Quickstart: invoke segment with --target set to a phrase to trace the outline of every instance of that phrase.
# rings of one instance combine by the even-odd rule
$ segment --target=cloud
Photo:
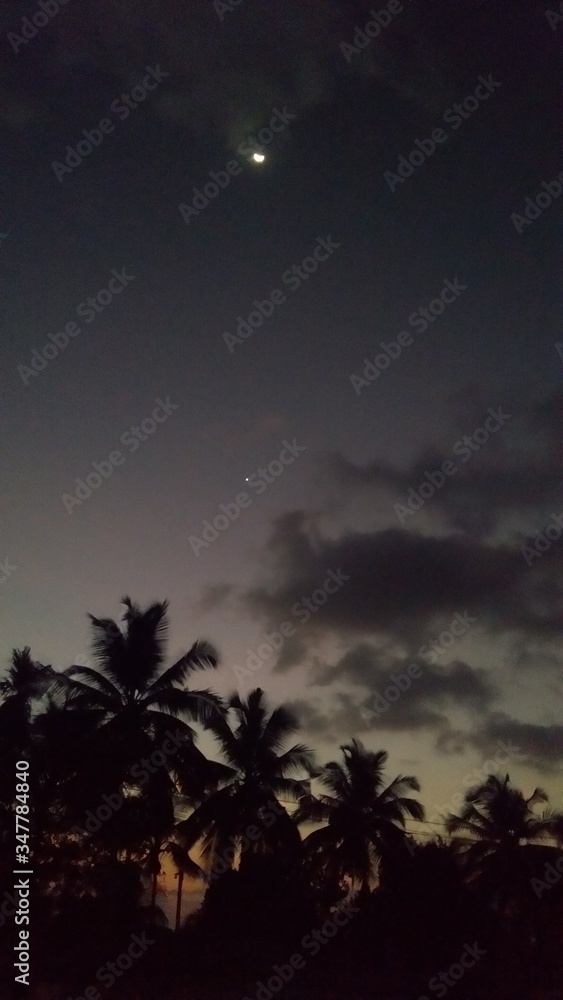
[[[518,761],[546,774],[560,771],[563,764],[563,724],[549,724],[545,725],[518,720],[503,713],[499,712],[491,714],[477,732],[468,736],[467,744],[483,752],[488,748],[498,747],[499,740],[514,744],[518,749]],[[510,770],[508,764],[506,769]]]
[[[460,755],[468,750],[489,751],[503,738],[523,748],[524,760],[539,768],[553,769],[563,757],[562,726],[515,719],[502,711],[508,688],[487,660],[494,643],[493,665],[499,656],[519,674],[532,670],[542,678],[548,699],[557,688],[556,675],[562,665],[560,646],[563,587],[563,541],[558,539],[529,566],[522,554],[522,542],[531,538],[517,524],[547,524],[546,511],[561,511],[556,453],[555,397],[522,403],[515,411],[514,430],[490,441],[432,502],[438,503],[443,527],[437,534],[422,533],[428,524],[401,527],[338,528],[325,517],[330,504],[315,511],[294,510],[274,519],[254,583],[207,595],[215,607],[225,600],[271,630],[292,618],[292,609],[320,589],[329,569],[342,574],[345,582],[298,627],[298,634],[286,642],[273,669],[279,673],[308,664],[295,675],[306,678],[312,701],[303,697],[298,705],[306,730],[332,741],[376,730],[432,734],[438,755]],[[377,501],[385,490],[392,497],[421,481],[425,469],[438,468],[445,456],[437,447],[420,455],[405,470],[379,460],[361,467],[338,455],[329,457],[329,493],[335,481],[343,487],[343,497],[362,491]],[[474,619],[462,648],[448,650],[449,662],[439,665],[424,650],[446,630],[457,613]],[[483,400],[478,387],[451,401],[457,413],[453,434],[469,433],[483,423]],[[403,674],[414,659],[421,666],[421,675],[373,722],[374,695],[384,695],[394,675]]]
[[[394,503],[406,504],[408,490],[428,481],[425,474],[439,470],[445,458],[452,460],[458,469],[433,495],[424,511],[439,516],[450,529],[460,530],[477,539],[488,539],[505,526],[508,516],[515,515],[532,530],[542,525],[551,512],[561,510],[561,472],[557,461],[559,426],[557,396],[524,403],[510,411],[512,420],[465,461],[459,447],[454,454],[454,447],[483,424],[488,408],[482,397],[470,393],[461,409],[459,395],[452,400],[458,412],[454,420],[459,436],[452,439],[450,449],[441,449],[436,446],[428,447],[408,465],[401,467],[379,460],[362,465],[353,463],[338,453],[327,456],[326,463],[329,473],[343,490],[371,493],[381,500],[381,493],[389,495],[390,513]],[[416,513],[406,522],[415,524]]]
[[[145,64],[157,62],[172,76],[151,102],[150,112],[162,121],[199,135],[218,135],[232,151],[249,134],[264,126],[273,106],[283,101],[304,115],[330,101],[338,82],[352,76],[363,88],[366,77],[390,99],[412,111],[411,118],[433,125],[438,114],[459,95],[458,73],[462,79],[471,55],[463,49],[458,53],[452,70],[449,32],[438,31],[415,5],[406,8],[368,47],[348,63],[339,46],[353,39],[355,30],[370,20],[373,5],[357,0],[287,0],[282,4],[272,4],[270,0],[245,0],[220,19],[211,0],[147,0],[141,5],[134,0],[83,0],[65,7],[46,37],[33,50],[39,84],[16,115],[12,108],[6,119],[14,129],[35,117],[39,125],[44,113],[68,121],[69,106],[79,112],[86,99],[83,81],[131,89]],[[30,6],[23,0],[6,0],[0,13],[4,34],[17,28]],[[65,90],[64,108],[53,108],[43,81],[55,79],[58,94]],[[7,70],[5,104],[10,107],[10,93],[18,92],[18,77]],[[414,124],[398,119],[395,127],[410,137]],[[290,141],[289,133],[279,140]]]
[[[199,600],[197,601],[196,608],[200,613],[205,614],[215,611],[218,607],[222,607],[229,603],[234,593],[234,588],[232,584],[220,583],[205,587]]]
[[[440,512],[449,526],[478,538],[490,537],[501,525],[507,514],[514,513],[533,518],[540,506],[558,511],[561,505],[561,474],[556,470],[552,456],[523,467],[517,461],[492,462],[484,455],[475,457],[472,464],[458,470],[431,499],[432,509]],[[452,454],[429,449],[410,465],[401,469],[386,463],[376,462],[363,466],[355,465],[339,455],[332,457],[331,466],[339,484],[347,488],[371,488],[388,491],[392,497],[392,503],[406,504],[408,490],[412,487],[416,490],[421,483],[427,482],[426,472],[432,473],[439,469],[446,458],[452,459]]]
[[[435,733],[434,747],[438,754],[445,756],[464,756],[468,750],[476,750],[481,758],[492,756],[503,746],[509,754],[509,759],[503,766],[503,774],[517,766],[527,766],[550,777],[561,772],[563,765],[563,724],[544,725],[517,720],[502,712],[482,713],[472,732],[453,727],[447,715],[432,710],[415,697],[410,698],[408,693],[392,705],[392,709],[370,726],[368,717],[371,699],[365,698],[359,700],[348,692],[338,692],[333,694],[325,707],[319,699],[295,699],[290,705],[307,733],[338,745],[353,735],[373,733],[409,731],[415,733],[427,730]],[[453,686],[443,690],[441,696],[444,701],[453,691]],[[430,697],[431,684],[424,697]],[[485,700],[492,696],[490,691]]]
[[[165,88],[151,100],[151,111],[162,121],[202,133],[219,135],[233,150],[246,135],[265,125],[264,116],[279,102],[291,103],[303,111],[324,100],[331,87],[332,68],[325,56],[339,25],[338,7],[309,0],[291,0],[283,8],[258,0],[238,6],[221,21],[210,0],[169,0],[165,5],[158,0],[148,0],[141,6],[133,0],[81,0],[79,5],[70,4],[57,19],[46,44],[36,46],[33,57],[42,78],[55,78],[62,87],[66,78],[75,80],[78,104],[83,97],[82,80],[98,81],[101,92],[112,81],[117,90],[134,86],[145,64],[159,63],[171,75]],[[22,14],[29,14],[29,6],[14,3],[2,13],[7,32],[19,26]],[[39,88],[30,100],[36,105],[48,105]],[[9,90],[13,81],[6,75]]]
[[[323,536],[317,518],[302,511],[292,511],[276,519],[262,562],[267,568],[265,580],[239,593],[244,608],[273,627],[288,617],[292,605],[320,586],[328,570],[341,571],[349,578],[324,606],[319,607],[302,629],[356,639],[362,636],[420,644],[456,612],[467,610],[479,620],[479,629],[496,636],[511,633],[546,639],[560,635],[560,594],[563,584],[563,551],[556,543],[529,569],[518,547],[510,545],[492,545],[457,536],[437,538],[397,529],[368,532],[349,531],[337,538]]]
[[[443,667],[434,665],[417,658],[396,658],[391,662],[382,662],[378,650],[363,643],[348,650],[336,664],[319,666],[311,675],[311,685],[320,687],[329,685],[338,680],[356,686],[363,686],[381,693],[392,683],[391,677],[406,673],[408,666],[415,662],[420,670],[420,675],[413,679],[410,687],[396,704],[397,708],[413,697],[419,705],[427,701],[437,705],[448,700],[476,711],[484,711],[498,694],[498,689],[491,680],[488,672],[480,668],[474,668],[462,661],[455,660]]]
[[[314,737],[318,736],[331,743],[337,743],[359,734],[376,734],[382,731],[406,731],[418,732],[424,729],[436,731],[440,733],[449,731],[449,722],[445,715],[419,706],[404,699],[399,712],[394,711],[382,716],[376,723],[369,716],[373,712],[372,697],[359,697],[349,692],[333,691],[330,695],[330,700],[324,704],[318,699],[298,699],[291,702],[291,706],[306,731]],[[400,702],[396,702],[394,708],[397,708]]]
[[[480,714],[472,730],[468,731],[446,727],[438,735],[435,742],[435,749],[440,753],[448,756],[465,754],[468,749],[476,750],[481,757],[492,756],[498,751],[499,745],[505,748],[509,755],[509,760],[502,766],[502,773],[510,772],[514,765],[525,766],[549,776],[560,772],[563,765],[563,725],[555,723],[545,724],[520,720],[500,711],[491,711]]]
[[[490,673],[481,668],[475,668],[460,660],[455,660],[444,666],[437,666],[418,659],[393,657],[365,643],[361,643],[348,650],[334,665],[318,664],[310,675],[309,687],[316,689],[330,688],[331,697],[330,722],[334,725],[352,724],[351,732],[372,727],[377,717],[377,729],[416,731],[425,728],[443,733],[449,729],[448,712],[461,708],[482,717],[499,696],[500,692]],[[402,677],[410,681],[408,687],[396,699],[394,692],[397,687],[396,678]],[[419,668],[419,674],[414,679],[407,675],[407,668],[414,661]],[[346,694],[335,691],[335,685],[346,685]],[[392,688],[392,695],[387,696],[387,691]]]

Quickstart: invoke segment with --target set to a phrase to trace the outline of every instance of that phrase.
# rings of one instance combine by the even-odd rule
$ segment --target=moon
[[[254,153],[252,157],[254,161],[258,163],[262,163],[265,159],[264,155],[260,153]]]

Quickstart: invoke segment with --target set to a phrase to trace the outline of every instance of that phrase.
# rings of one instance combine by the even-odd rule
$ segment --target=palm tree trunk
[[[157,884],[160,871],[159,859],[161,844],[158,840],[155,842],[154,853],[154,866],[151,897],[151,907],[153,914],[156,907]]]
[[[178,875],[178,888],[176,910],[175,926],[175,930],[178,931],[180,927],[181,914],[182,900],[182,891],[184,875],[183,871],[179,868]]]

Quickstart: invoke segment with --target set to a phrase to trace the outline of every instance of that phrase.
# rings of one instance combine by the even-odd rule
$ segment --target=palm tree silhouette
[[[503,780],[491,775],[487,781],[467,792],[464,805],[459,815],[451,814],[446,818],[446,828],[450,834],[467,833],[470,838],[462,845],[471,878],[488,887],[495,907],[504,913],[521,898],[529,894],[532,856],[529,848],[556,837],[562,828],[563,816],[547,809],[539,816],[533,811],[536,805],[548,802],[547,792],[537,787],[527,799],[521,790],[510,786],[510,779],[507,773]]]
[[[156,894],[161,852],[171,833],[174,822],[173,796],[177,790],[185,791],[196,777],[203,756],[194,744],[195,732],[188,722],[207,724],[211,717],[222,713],[222,701],[208,689],[190,690],[186,687],[187,677],[198,669],[217,666],[218,656],[213,646],[205,640],[198,640],[173,666],[163,669],[168,631],[168,602],[155,602],[144,610],[125,596],[122,628],[112,619],[101,619],[90,615],[93,631],[93,649],[98,668],[75,665],[54,676],[53,685],[55,697],[63,695],[66,709],[89,720],[88,759],[82,774],[82,794],[75,788],[76,796],[91,794],[90,806],[98,805],[102,792],[121,791],[128,799],[144,785],[142,797],[137,803],[142,822],[106,824],[100,835],[102,839],[110,837],[115,829],[136,839],[116,844],[117,851],[135,848],[145,857],[145,871],[151,879],[151,908],[156,912]],[[175,732],[183,737],[183,743],[167,758],[161,751],[160,766],[149,765],[151,753],[166,744],[173,718]]]
[[[14,649],[5,677],[0,682],[0,694],[3,699],[0,709],[0,757],[7,765],[0,771],[0,805],[3,821],[7,822],[13,807],[15,763],[21,759],[30,759],[33,748],[33,735],[31,722],[34,702],[40,700],[47,690],[53,674],[52,668],[34,661],[31,656],[30,647],[26,647],[22,650]]]
[[[297,823],[308,822],[328,824],[308,835],[304,843],[305,855],[309,870],[327,880],[342,883],[347,880],[365,896],[376,883],[379,859],[388,852],[395,852],[405,837],[405,819],[409,817],[419,820],[424,819],[424,809],[421,803],[404,793],[421,790],[418,780],[411,776],[398,776],[385,788],[383,772],[388,759],[387,751],[370,752],[357,739],[340,747],[344,762],[329,762],[320,771],[319,780],[332,794],[311,795],[302,798],[294,818]]]
[[[224,777],[216,791],[201,801],[190,816],[177,826],[187,848],[201,841],[202,858],[212,877],[232,866],[236,852],[243,846],[239,871],[244,873],[257,855],[282,851],[286,854],[299,852],[302,843],[295,823],[279,799],[297,802],[304,793],[314,767],[312,750],[300,743],[283,750],[288,737],[299,728],[297,720],[285,707],[278,707],[269,714],[264,702],[264,692],[258,687],[245,699],[232,695],[227,705],[236,717],[233,729],[227,719],[217,715],[207,725],[219,745],[224,761]],[[252,828],[257,829],[255,839],[251,840],[247,832]]]
[[[32,659],[30,647],[26,647],[22,650],[14,649],[12,653],[11,665],[8,669],[6,678],[0,682],[0,694],[5,700],[16,698],[26,702],[32,697],[39,695],[44,689],[45,685],[52,676],[52,667],[44,665]]]
[[[72,699],[70,707],[87,708],[100,714],[100,724],[107,725],[115,720],[122,730],[149,729],[155,730],[170,722],[170,716],[184,717],[204,724],[221,705],[220,699],[208,690],[187,690],[184,685],[188,676],[197,669],[217,666],[218,655],[214,647],[206,640],[199,640],[172,666],[162,671],[168,631],[168,601],[156,602],[143,610],[126,596],[122,602],[126,609],[123,615],[124,631],[113,619],[99,619],[89,614],[93,629],[93,650],[100,668],[74,665],[57,676],[56,683],[70,692]]]
[[[187,876],[192,879],[201,879],[205,876],[203,870],[192,859],[189,854],[189,850],[185,845],[185,839],[176,829],[174,833],[174,838],[167,843],[165,850],[170,856],[176,868],[176,873],[178,881],[177,888],[175,919],[175,931],[179,930],[181,923],[182,896],[184,879]]]
[[[11,746],[14,753],[22,752],[30,737],[30,725],[33,701],[40,698],[45,693],[53,676],[52,668],[32,660],[30,647],[26,647],[22,650],[13,649],[11,662],[4,679],[0,681],[0,695],[4,699],[0,709],[0,730],[3,736]]]
[[[464,805],[459,815],[450,814],[445,821],[450,834],[465,833],[469,836],[461,846],[467,866],[468,883],[482,894],[486,908],[497,923],[498,946],[503,979],[514,995],[518,985],[522,998],[531,994],[534,956],[538,945],[538,907],[532,891],[532,876],[537,873],[538,864],[544,861],[544,841],[558,838],[562,829],[563,816],[547,808],[540,816],[534,812],[536,805],[548,802],[547,792],[537,787],[527,799],[522,791],[510,785],[510,779],[508,773],[503,780],[491,775],[485,782],[466,793]]]
[[[90,615],[93,631],[93,650],[98,663],[98,668],[75,665],[54,676],[54,690],[67,696],[67,709],[86,712],[95,722],[95,734],[90,747],[98,765],[98,771],[108,775],[124,774],[132,765],[165,741],[173,717],[187,744],[193,747],[195,733],[186,720],[205,724],[214,713],[222,710],[221,700],[209,690],[188,690],[185,685],[188,676],[197,669],[217,666],[218,656],[213,646],[205,640],[198,640],[173,666],[163,669],[168,629],[168,602],[155,602],[143,611],[125,596],[124,629],[111,619],[100,619]]]

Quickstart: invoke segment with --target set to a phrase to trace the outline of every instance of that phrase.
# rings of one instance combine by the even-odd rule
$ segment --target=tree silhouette
[[[0,683],[0,694],[4,700],[0,708],[0,742],[5,744],[14,760],[28,752],[30,745],[30,726],[33,701],[40,698],[45,693],[53,676],[52,668],[32,660],[30,647],[26,647],[22,650],[13,649],[11,661],[5,677]]]
[[[561,829],[562,816],[549,809],[537,816],[533,808],[541,803],[548,803],[548,796],[543,789],[537,787],[527,799],[521,790],[511,786],[509,774],[502,780],[495,776],[489,776],[487,781],[467,792],[464,805],[459,815],[451,814],[446,818],[446,828],[450,834],[465,833],[470,835],[462,846],[465,854],[470,878],[486,886],[495,907],[504,914],[529,895],[532,855],[527,848],[555,838]]]
[[[53,699],[63,699],[68,717],[78,716],[86,720],[85,737],[78,739],[80,766],[67,799],[80,826],[79,816],[99,806],[104,794],[120,795],[125,805],[93,834],[95,840],[129,857],[134,852],[151,882],[151,907],[156,915],[156,894],[161,852],[171,836],[174,823],[174,793],[200,790],[204,758],[195,745],[195,732],[189,722],[206,724],[212,716],[222,714],[222,701],[208,689],[188,690],[186,680],[196,670],[217,665],[218,657],[213,645],[200,639],[172,666],[164,668],[168,626],[168,602],[155,602],[144,610],[125,596],[122,628],[113,619],[90,617],[93,633],[93,649],[97,667],[74,665],[52,678]],[[172,731],[178,741],[169,754],[162,751]]]
[[[221,707],[220,699],[208,690],[187,690],[184,683],[194,670],[217,667],[218,656],[213,646],[205,640],[198,640],[174,665],[162,670],[168,633],[168,602],[155,602],[143,611],[126,596],[122,602],[126,608],[123,615],[124,631],[113,619],[99,619],[89,614],[93,631],[93,650],[98,662],[98,669],[74,665],[58,676],[55,682],[72,696],[71,708],[87,708],[100,714],[100,724],[120,729],[123,734],[134,737],[140,730],[156,732],[173,717],[204,723]]]
[[[212,876],[219,874],[232,866],[237,851],[241,850],[241,873],[248,869],[254,856],[279,850],[288,854],[298,855],[301,843],[297,827],[280,800],[298,801],[305,791],[309,777],[314,769],[312,750],[300,743],[284,750],[288,737],[299,728],[297,720],[285,707],[278,707],[268,714],[262,689],[256,688],[245,700],[234,694],[227,703],[234,716],[234,728],[230,727],[228,719],[216,715],[207,725],[218,743],[225,763],[224,778],[219,789],[200,802],[190,817],[177,826],[188,847],[201,842],[202,857]]]
[[[505,980],[511,989],[518,983],[523,995],[529,996],[532,986],[532,966],[538,940],[540,909],[532,891],[532,878],[544,857],[542,845],[556,837],[561,829],[561,816],[550,810],[545,810],[538,816],[534,810],[537,805],[548,802],[548,796],[543,789],[537,787],[527,799],[522,791],[510,785],[509,774],[502,780],[494,776],[466,793],[464,805],[459,815],[450,814],[445,823],[450,834],[464,833],[468,835],[462,847],[466,862],[469,883],[481,895],[485,908],[497,918],[496,947],[502,971],[498,981]]]
[[[396,851],[405,838],[405,819],[409,817],[419,820],[424,818],[424,806],[404,793],[420,790],[419,782],[413,776],[398,776],[388,786],[384,786],[383,771],[388,759],[387,751],[370,752],[358,739],[342,746],[343,762],[329,762],[320,770],[319,781],[331,794],[312,795],[302,798],[294,818],[297,823],[308,822],[328,824],[308,835],[304,845],[306,858],[311,871],[321,873],[326,880],[350,881],[365,897],[376,882],[379,859],[388,852]]]
[[[89,777],[94,788],[104,783],[106,791],[125,783],[135,785],[130,773],[132,767],[164,743],[175,719],[174,726],[195,754],[194,731],[188,723],[193,721],[205,724],[212,714],[221,710],[221,700],[208,690],[188,690],[185,681],[196,670],[217,665],[217,653],[211,644],[203,640],[196,641],[187,653],[168,669],[163,668],[168,629],[168,602],[153,603],[144,611],[125,597],[124,630],[112,620],[90,617],[93,631],[93,650],[98,663],[98,668],[74,665],[54,677],[53,686],[55,694],[65,696],[67,710],[82,712],[92,720],[94,727],[89,739],[91,767]],[[188,766],[185,753],[182,764]]]

